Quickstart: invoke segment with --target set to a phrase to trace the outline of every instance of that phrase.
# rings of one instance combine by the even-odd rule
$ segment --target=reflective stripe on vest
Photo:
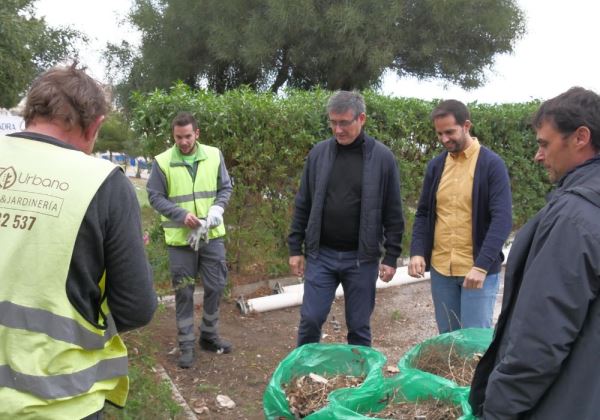
[[[112,316],[107,319],[108,326],[103,335],[99,335],[91,332],[76,321],[63,316],[57,315],[41,309],[27,307],[5,301],[0,303],[1,325],[9,328],[26,330],[45,334],[56,340],[67,342],[88,350],[103,349],[105,345],[113,336],[117,334],[116,328]]]
[[[116,167],[110,162],[88,156],[81,152],[34,140],[0,136],[0,234],[2,238],[0,257],[0,377],[0,418],[23,418],[28,416],[42,418],[78,418],[100,410],[107,399],[119,406],[125,405],[128,389],[126,348],[118,334],[104,298],[101,305],[102,311],[95,326],[80,315],[67,299],[66,284],[73,249],[82,221],[91,201],[101,185]],[[104,275],[99,283],[100,295],[104,296]]]
[[[206,218],[210,207],[214,202],[217,195],[218,174],[221,160],[220,153],[217,148],[197,143],[196,155],[197,167],[195,179],[191,176],[188,164],[184,162],[178,148],[174,146],[156,157],[156,161],[165,176],[167,184],[167,199],[200,218]],[[165,239],[167,244],[177,246],[188,245],[187,236],[190,231],[183,223],[175,222],[161,215],[162,225],[165,231]],[[209,230],[209,239],[221,237],[225,235],[224,223]]]
[[[96,382],[122,375],[123,371],[127,372],[128,360],[126,356],[118,358],[102,360],[96,364],[80,371],[68,374],[48,376],[33,375],[29,375],[13,370],[7,365],[0,366],[0,386],[6,387],[33,394],[41,398],[49,400],[61,398],[72,397],[87,392]]]

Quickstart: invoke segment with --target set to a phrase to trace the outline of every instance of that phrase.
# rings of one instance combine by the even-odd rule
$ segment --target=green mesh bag
[[[405,353],[398,363],[398,367],[403,375],[407,375],[411,379],[418,382],[425,381],[430,381],[447,388],[464,388],[469,389],[470,385],[461,385],[452,380],[418,368],[419,358],[424,357],[430,352],[439,350],[448,352],[453,354],[466,360],[475,358],[478,354],[483,355],[491,343],[494,329],[474,328],[468,329],[462,329],[447,333],[428,339],[415,346]]]
[[[352,392],[368,395],[378,393],[383,385],[383,377],[382,368],[385,364],[386,358],[383,354],[369,347],[343,344],[306,344],[294,350],[283,359],[274,372],[265,390],[263,400],[264,415],[268,419],[275,419],[282,418],[295,419],[294,415],[290,410],[282,385],[288,384],[295,378],[313,373],[323,376],[345,375],[350,376],[361,376],[365,378],[363,383],[358,388],[351,388]],[[333,414],[335,408],[330,404],[324,408],[309,415],[304,418],[313,420],[338,418]],[[337,392],[350,389],[346,388],[335,390],[330,394],[329,399]]]
[[[440,383],[410,374],[401,374],[385,379],[383,385],[378,392],[370,394],[353,392],[349,389],[341,389],[331,394],[330,410],[331,418],[349,420],[380,418],[377,413],[385,409],[388,404],[407,401],[416,402],[433,398],[450,403],[459,408],[460,414],[457,418],[461,420],[474,420],[468,400],[468,389],[454,387],[450,388]]]

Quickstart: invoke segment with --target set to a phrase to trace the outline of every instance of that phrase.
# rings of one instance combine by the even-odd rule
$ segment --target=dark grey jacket
[[[106,271],[106,299],[118,331],[122,332],[141,327],[149,323],[157,307],[157,298],[154,290],[152,271],[144,250],[139,206],[133,186],[121,170],[116,168],[107,178],[92,199],[81,223],[74,247],[67,279],[66,290],[69,301],[88,322],[97,325],[102,298],[98,282]],[[70,145],[51,137],[35,133],[25,132],[11,135],[70,149],[75,149]]]
[[[381,257],[381,247],[386,251],[382,263],[394,267],[401,252],[401,244],[404,227],[401,203],[399,173],[394,155],[388,147],[364,133],[363,156],[363,178],[359,238],[359,260],[372,261]],[[330,173],[337,154],[336,140],[332,137],[315,145],[309,154],[305,164],[300,187],[295,200],[295,209],[288,239],[290,255],[303,255],[302,244],[307,255],[316,256],[319,248],[323,208]]]
[[[600,157],[595,157],[564,176],[546,206],[522,228],[516,237],[508,258],[502,311],[497,325],[493,342],[476,369],[471,389],[470,402],[475,412],[487,419],[597,419],[600,411],[600,302],[598,296],[600,289]]]

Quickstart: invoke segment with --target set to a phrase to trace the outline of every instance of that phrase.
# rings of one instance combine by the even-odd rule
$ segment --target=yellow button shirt
[[[473,142],[468,148],[456,155],[448,153],[436,196],[436,218],[433,249],[431,263],[435,270],[446,276],[465,276],[473,266],[472,217],[472,195],[474,174],[480,149],[480,145],[477,139],[473,137]]]

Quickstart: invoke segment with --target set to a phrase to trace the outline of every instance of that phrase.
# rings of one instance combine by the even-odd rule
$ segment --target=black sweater
[[[358,249],[358,241],[360,222],[360,209],[361,205],[363,156],[362,147],[364,143],[362,132],[353,143],[346,145],[337,144],[337,152],[329,178],[323,212],[323,220],[321,228],[321,245],[340,251],[350,251]]]

